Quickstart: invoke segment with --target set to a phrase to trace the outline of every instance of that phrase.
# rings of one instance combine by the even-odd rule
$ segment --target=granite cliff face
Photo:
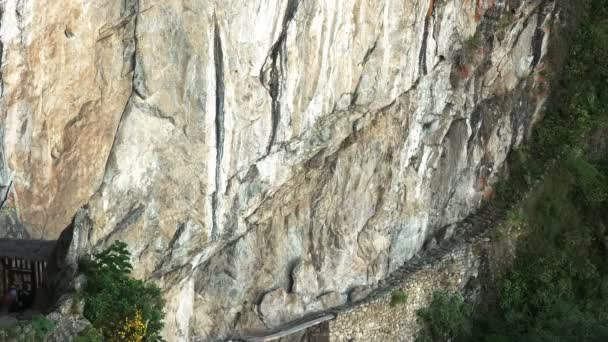
[[[343,303],[352,289],[376,283],[447,229],[493,195],[493,185],[510,149],[523,140],[538,117],[547,92],[543,77],[550,34],[561,26],[560,10],[553,0],[246,0],[214,1],[180,0],[3,0],[1,14],[2,67],[0,188],[2,236],[56,238],[72,220],[78,208],[86,206],[90,247],[101,248],[115,239],[127,241],[134,256],[135,275],[157,281],[165,291],[168,315],[165,335],[169,341],[209,340],[267,329],[304,314]]]

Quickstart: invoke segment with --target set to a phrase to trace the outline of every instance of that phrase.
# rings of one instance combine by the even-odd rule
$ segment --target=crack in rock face
[[[56,239],[81,207],[88,207],[89,247],[102,248],[117,239],[127,242],[135,263],[134,276],[158,282],[168,302],[164,337],[169,341],[203,341],[253,334],[305,315],[343,304],[355,289],[370,289],[444,233],[445,227],[467,216],[489,197],[509,151],[525,140],[543,107],[545,93],[535,76],[549,65],[546,55],[560,11],[554,1],[303,1],[233,0],[212,3],[176,0],[82,1],[1,1],[0,150],[0,236]]]

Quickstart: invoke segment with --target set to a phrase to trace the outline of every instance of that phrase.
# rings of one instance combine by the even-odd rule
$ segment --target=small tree
[[[471,307],[465,302],[463,297],[459,292],[451,293],[444,291],[436,291],[429,306],[417,311],[418,320],[422,327],[420,332],[416,339],[417,342],[436,341],[448,341],[453,339],[462,338],[470,333],[470,318],[472,311]]]
[[[130,278],[132,267],[130,260],[130,254],[125,243],[116,240],[108,249],[82,261],[80,267],[88,279],[84,290],[85,303],[84,316],[89,319],[95,328],[99,330],[106,340],[119,342],[134,341],[157,342],[162,340],[160,335],[163,325],[164,314],[163,310],[164,304],[159,287],[154,284]],[[124,324],[138,323],[138,338],[126,338],[134,334],[124,334],[125,331],[131,331],[133,327]]]

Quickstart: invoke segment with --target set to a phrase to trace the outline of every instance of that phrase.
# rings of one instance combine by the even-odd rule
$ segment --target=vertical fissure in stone
[[[360,86],[364,75],[365,67],[371,56],[377,47],[378,39],[377,37],[376,39],[370,48],[367,50],[362,62],[361,73],[354,90],[351,98],[350,107],[354,107],[355,106],[358,99]]]
[[[137,55],[138,47],[139,43],[137,34],[138,20],[140,14],[148,9],[142,10],[140,8],[140,0],[128,0],[133,1],[132,8],[134,18],[133,41],[133,50],[131,66],[133,71],[132,80],[132,95],[134,94],[140,98],[145,100],[147,97],[148,91],[145,84],[145,77],[144,72],[137,60]]]
[[[276,140],[278,125],[281,119],[280,96],[280,79],[283,73],[283,69],[282,60],[284,56],[285,44],[286,37],[289,24],[294,18],[299,6],[299,0],[289,0],[285,12],[282,24],[282,29],[278,39],[273,45],[267,58],[260,72],[260,81],[268,92],[271,98],[271,131],[268,144],[266,149],[265,156],[269,155],[270,151]],[[269,79],[265,80],[264,72],[268,67],[270,70]],[[267,67],[268,62],[270,65]]]
[[[531,69],[534,69],[538,64],[540,60],[542,52],[542,47],[545,33],[542,27],[544,16],[544,7],[545,3],[543,2],[539,7],[536,14],[537,18],[536,29],[532,38],[532,48],[533,58],[531,64]]]
[[[140,5],[139,0],[125,0],[124,4],[123,11],[129,13],[127,16],[133,16],[133,29],[132,38],[133,50],[129,60],[132,71],[130,94],[124,109],[120,115],[120,117],[114,133],[113,140],[107,155],[103,174],[104,178],[95,193],[98,193],[104,186],[106,174],[107,175],[112,155],[117,139],[120,128],[126,113],[129,109],[132,102],[132,98],[134,94],[143,98],[136,89],[137,71],[137,47],[138,43],[137,38],[137,27],[139,12],[139,7]]]
[[[424,20],[424,29],[422,39],[421,47],[419,55],[419,75],[422,76],[426,75],[428,73],[426,57],[426,53],[428,41],[429,30],[431,21],[433,17],[435,2],[434,0],[430,0],[429,9],[426,16]]]
[[[137,32],[137,28],[139,12],[139,0],[126,0],[125,5],[125,10],[131,12],[131,15],[133,15],[133,38],[132,36],[133,51],[131,57],[132,78],[131,87],[131,96],[135,93],[138,94],[135,83],[137,78],[136,72],[137,68],[137,49],[138,43]]]
[[[216,150],[215,182],[216,186],[212,196],[212,229],[211,236],[213,240],[217,239],[218,235],[217,210],[218,202],[218,196],[221,178],[221,167],[223,155],[224,135],[224,75],[223,54],[221,36],[219,26],[215,18],[214,29],[214,52],[215,74],[216,89],[215,96],[216,103],[215,114],[215,128]]]

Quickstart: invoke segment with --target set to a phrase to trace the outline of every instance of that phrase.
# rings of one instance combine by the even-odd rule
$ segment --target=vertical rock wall
[[[0,23],[0,34],[2,41],[2,88],[3,166],[4,174],[0,179],[5,187],[10,189],[11,207],[18,212],[19,221],[27,227],[28,233],[34,237],[56,238],[71,220],[77,208],[86,203],[100,185],[119,121],[129,94],[133,65],[133,25],[131,21],[120,22],[120,18],[130,15],[128,9],[118,1],[39,1],[13,0],[2,2],[2,15]]]
[[[559,7],[551,0],[332,0],[233,0],[227,1],[157,0],[87,1],[3,0],[0,25],[2,64],[0,198],[3,202],[0,234],[56,238],[72,219],[77,209],[86,204],[91,225],[89,244],[99,249],[118,238],[129,243],[137,276],[158,281],[168,301],[165,337],[170,341],[207,340],[269,328],[305,313],[341,304],[353,287],[373,284],[418,252],[438,229],[460,220],[493,194],[492,186],[509,150],[521,141],[537,118],[547,92],[542,76],[551,29],[560,25]],[[269,314],[279,307],[289,308],[279,315]]]

